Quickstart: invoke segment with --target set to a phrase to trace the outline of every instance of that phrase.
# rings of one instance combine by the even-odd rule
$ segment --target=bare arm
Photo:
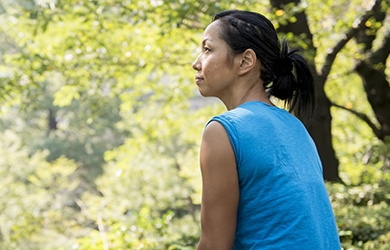
[[[213,121],[205,129],[201,146],[200,161],[203,184],[201,212],[201,237],[197,250],[229,250],[233,249],[236,228],[237,210],[239,199],[239,184],[234,151],[226,131],[224,127],[219,122]]]

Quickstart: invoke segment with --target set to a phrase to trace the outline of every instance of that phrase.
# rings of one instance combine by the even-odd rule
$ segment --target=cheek
[[[219,70],[227,70],[225,69],[229,68],[228,63],[229,58],[227,58],[224,56],[219,56],[218,59],[213,62],[214,68],[217,68]]]
[[[219,72],[223,68],[221,60],[216,60],[209,62],[207,69],[207,72],[210,73],[210,72],[215,74]]]
[[[203,65],[204,73],[205,77],[210,78],[215,74],[217,69],[216,68],[213,63],[214,62],[208,62],[208,63]]]
[[[221,58],[215,57],[213,58],[209,58],[212,60],[209,60],[203,64],[204,73],[205,77],[209,79],[210,80],[218,78],[221,76],[225,75],[227,73],[226,70],[227,69],[226,58]]]

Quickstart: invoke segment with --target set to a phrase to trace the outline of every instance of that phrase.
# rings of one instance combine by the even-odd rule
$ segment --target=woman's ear
[[[240,62],[239,65],[238,74],[241,75],[245,74],[255,67],[257,59],[255,52],[251,49],[248,49],[242,53],[239,57]]]

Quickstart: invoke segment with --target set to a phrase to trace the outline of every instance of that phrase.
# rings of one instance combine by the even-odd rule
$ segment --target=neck
[[[236,84],[230,90],[226,95],[219,98],[224,104],[228,110],[234,109],[244,103],[252,101],[258,101],[266,103],[273,106],[275,105],[269,100],[264,88],[263,83],[260,79],[256,79],[256,81],[252,81],[252,83],[248,82],[248,81]]]

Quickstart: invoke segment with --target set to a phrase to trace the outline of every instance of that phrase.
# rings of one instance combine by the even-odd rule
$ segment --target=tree
[[[212,2],[180,4],[173,1],[162,7],[160,1],[143,2],[103,1],[61,1],[36,4],[31,0],[31,6],[23,6],[10,2],[7,6],[7,13],[2,17],[4,33],[19,45],[18,50],[5,51],[3,68],[8,72],[3,82],[11,91],[1,93],[2,100],[9,108],[1,121],[5,128],[14,129],[22,119],[21,134],[23,143],[32,154],[38,149],[46,148],[50,150],[47,160],[54,161],[62,154],[74,159],[83,173],[90,174],[92,170],[84,165],[104,165],[103,153],[107,162],[104,173],[95,183],[94,189],[78,190],[73,198],[74,212],[87,239],[108,239],[110,244],[116,244],[112,239],[123,226],[122,219],[129,230],[136,226],[136,239],[129,243],[122,239],[118,243],[125,247],[143,244],[155,245],[162,240],[169,242],[163,233],[173,215],[193,223],[199,210],[199,176],[197,163],[199,132],[205,121],[199,114],[195,117],[189,110],[188,98],[193,96],[194,85],[188,80],[192,74],[190,67],[200,36],[199,30],[209,21],[210,14],[203,14],[216,11],[219,5]],[[183,226],[179,225],[170,234],[180,239]],[[182,39],[182,30],[185,30],[190,43]],[[91,164],[86,164],[94,155],[100,157]],[[97,146],[102,146],[95,155],[90,153]],[[161,223],[160,234],[155,230],[156,223]],[[108,127],[112,132],[107,140],[105,131]],[[91,249],[93,244],[87,240],[86,248]],[[86,242],[80,239],[80,248]],[[101,246],[106,246],[105,240],[101,240]],[[195,234],[196,225],[190,233]],[[91,228],[97,230],[89,235]]]
[[[19,136],[13,132],[9,130],[0,133],[0,218],[0,248],[5,249],[21,249],[27,246],[31,249],[39,249],[43,246],[53,249],[65,245],[71,248],[71,243],[68,239],[77,236],[78,227],[75,222],[81,219],[72,205],[74,197],[71,192],[79,185],[79,180],[74,174],[76,165],[74,161],[62,157],[51,163],[45,161],[46,152],[39,151],[31,156],[28,148],[24,147]],[[46,240],[45,236],[51,238],[51,242]]]
[[[382,140],[390,136],[389,130],[390,108],[390,87],[384,71],[387,59],[390,52],[390,43],[389,35],[384,36],[380,29],[384,25],[384,20],[388,14],[388,1],[374,0],[368,5],[359,6],[352,2],[340,3],[344,7],[326,18],[322,15],[320,20],[314,16],[308,17],[306,8],[302,7],[301,0],[270,0],[277,17],[278,13],[286,12],[290,19],[288,20],[280,13],[278,31],[285,33],[291,33],[295,36],[303,39],[304,45],[297,43],[293,45],[309,50],[307,56],[316,83],[317,105],[314,121],[308,128],[311,135],[315,141],[324,167],[324,179],[332,181],[340,181],[338,163],[332,144],[332,134],[331,129],[332,117],[330,109],[333,106],[347,110],[360,118],[370,126],[377,137]],[[325,86],[331,72],[336,56],[342,53],[346,44],[355,37],[357,41],[356,46],[363,44],[361,52],[355,52],[359,56],[354,69],[361,77],[370,104],[380,125],[380,128],[365,114],[340,104],[328,97],[325,90]],[[314,22],[327,22],[336,23],[335,27],[338,33],[339,40],[330,45],[324,36],[320,35],[318,30],[314,29],[315,34],[311,31]],[[323,62],[319,63],[315,60],[320,52],[315,45],[314,39],[326,43],[327,48],[323,57]],[[355,14],[355,8],[362,8],[363,14],[356,14],[351,18],[343,18],[351,7]],[[383,43],[379,48],[374,48],[372,44],[376,38]],[[321,6],[318,1],[319,6],[311,3],[315,7]],[[333,10],[337,7],[330,6]]]

